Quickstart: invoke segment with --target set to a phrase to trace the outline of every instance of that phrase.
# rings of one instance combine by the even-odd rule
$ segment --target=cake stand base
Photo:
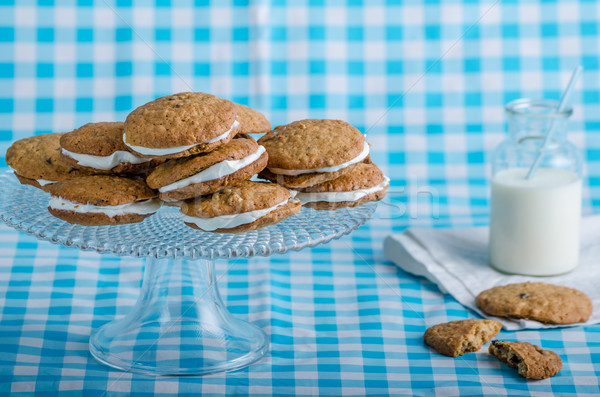
[[[132,311],[126,316],[102,326],[90,339],[90,352],[101,363],[121,370],[152,375],[203,375],[243,368],[262,358],[268,350],[269,341],[265,333],[257,327],[232,316],[224,306],[216,285],[213,261],[206,260],[190,261],[178,261],[147,259],[141,294]]]
[[[343,208],[333,211],[321,211],[305,208],[298,214],[269,227],[240,234],[207,233],[184,226],[178,207],[163,207],[154,215],[139,223],[111,226],[90,227],[70,224],[52,216],[47,210],[48,194],[29,185],[21,185],[11,172],[0,174],[0,219],[8,225],[42,240],[65,246],[106,254],[147,258],[141,295],[131,313],[98,329],[90,339],[90,353],[102,363],[122,370],[155,375],[201,375],[238,369],[257,361],[267,353],[268,340],[263,330],[235,318],[224,307],[216,285],[213,263],[205,260],[215,258],[226,259],[264,256],[317,246],[352,232],[369,219],[377,207],[377,203],[368,203],[351,208]]]

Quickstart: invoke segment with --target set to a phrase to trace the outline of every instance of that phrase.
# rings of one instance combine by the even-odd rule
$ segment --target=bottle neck
[[[527,147],[541,147],[546,139],[547,134],[551,131],[551,137],[548,144],[552,146],[561,145],[567,142],[567,130],[568,120],[572,113],[572,109],[568,108],[562,111],[557,110],[559,105],[557,101],[529,99],[523,98],[511,102],[507,104],[506,109],[508,124],[509,139],[513,144],[520,145],[527,145]]]
[[[509,131],[509,139],[513,144],[518,145],[529,145],[542,146],[546,138],[545,134],[539,131],[529,131],[517,130],[515,131]],[[555,145],[561,145],[567,142],[567,135],[566,130],[562,130],[554,128],[552,132],[552,135],[548,144]],[[544,133],[548,133],[547,131]]]

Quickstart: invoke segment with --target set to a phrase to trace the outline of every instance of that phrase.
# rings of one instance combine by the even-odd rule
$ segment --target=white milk
[[[492,179],[490,227],[490,262],[496,269],[509,273],[541,276],[565,273],[575,268],[579,257],[579,236],[581,212],[581,179],[571,171],[556,169],[540,168],[530,180],[524,179],[529,169],[523,168],[517,168],[499,171]]]

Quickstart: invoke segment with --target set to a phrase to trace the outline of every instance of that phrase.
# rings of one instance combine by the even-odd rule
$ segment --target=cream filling
[[[37,179],[39,180],[35,180],[41,185],[39,186],[44,186],[50,184],[56,183],[56,181],[45,180],[43,179]]]
[[[56,181],[52,181],[43,179],[37,179],[36,181],[41,185],[39,186],[44,186],[50,184],[56,183]],[[14,174],[18,174],[18,172],[11,167],[9,165],[9,167]],[[32,178],[27,178],[30,179]]]
[[[270,172],[275,174],[295,176],[297,175],[313,173],[322,173],[335,172],[347,167],[353,164],[358,163],[365,159],[368,156],[370,149],[368,144],[365,140],[364,144],[363,149],[358,156],[351,160],[336,166],[315,169],[295,170],[291,170],[279,168],[269,168]]]
[[[384,181],[376,186],[367,189],[363,189],[347,192],[318,192],[308,193],[298,192],[296,196],[302,203],[317,202],[337,202],[356,201],[368,195],[385,189],[389,184],[390,179],[388,177],[384,177]]]
[[[180,180],[168,185],[159,188],[159,192],[163,193],[166,192],[182,188],[190,185],[204,182],[220,178],[233,173],[245,167],[259,159],[265,151],[264,147],[259,145],[257,150],[253,154],[238,160],[227,160],[217,163],[194,175]]]
[[[64,155],[76,160],[79,165],[93,168],[101,170],[109,170],[121,164],[127,163],[134,164],[138,164],[152,161],[152,159],[138,157],[132,153],[125,151],[116,151],[108,156],[102,156],[74,153],[63,148],[62,152]]]
[[[240,123],[236,119],[230,129],[221,135],[217,136],[217,137],[201,143],[186,146],[182,146],[165,148],[148,148],[141,146],[130,145],[126,141],[126,134],[123,134],[123,140],[126,145],[134,151],[143,155],[154,156],[160,156],[174,154],[182,152],[190,149],[195,146],[202,144],[208,144],[223,140],[227,138],[232,131],[238,127]]]
[[[150,214],[155,212],[160,208],[161,204],[160,200],[156,199],[151,199],[138,202],[133,202],[115,206],[98,206],[90,204],[82,204],[66,200],[60,197],[52,196],[49,201],[48,208],[59,210],[71,211],[79,213],[104,214],[112,218],[113,217],[121,215],[134,214]]]
[[[192,223],[196,225],[201,229],[205,231],[212,231],[223,228],[224,229],[230,229],[242,225],[251,223],[273,211],[280,207],[285,205],[289,202],[293,202],[297,201],[293,197],[293,192],[291,197],[274,206],[268,208],[231,215],[225,215],[209,218],[203,218],[195,217],[183,214],[182,215],[183,220],[188,223]]]

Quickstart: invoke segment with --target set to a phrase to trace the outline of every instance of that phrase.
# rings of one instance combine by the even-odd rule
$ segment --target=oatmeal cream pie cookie
[[[178,158],[211,151],[228,142],[238,133],[240,123],[236,119],[236,107],[234,103],[209,94],[196,92],[185,92],[162,97],[138,107],[128,115],[125,122],[123,140],[128,147],[142,157],[155,158]]]
[[[81,127],[63,135],[60,140],[63,154],[67,160],[78,167],[98,173],[133,174],[141,173],[157,165],[158,161],[147,158],[140,157],[132,153],[123,141],[123,122],[100,122],[86,124]]]
[[[19,140],[12,144],[7,151],[6,156],[6,162],[14,171],[16,176],[22,184],[27,184],[41,189],[45,191],[49,191],[51,185],[60,180],[90,174],[90,172],[79,169],[67,161],[61,152],[60,140],[63,135],[62,133],[49,133],[35,136]]]
[[[184,222],[190,227],[209,232],[230,233],[239,233],[259,229],[279,222],[299,212],[301,208],[301,203],[293,198],[293,194],[283,187],[276,184],[261,182],[244,181],[235,186],[223,188],[212,195],[199,197],[193,200],[186,200],[181,207]]]
[[[543,379],[551,377],[557,374],[562,368],[562,359],[555,353],[548,350],[544,350],[538,346],[525,342],[512,342],[493,340],[489,347],[489,353],[493,355],[501,361],[518,370],[518,374],[529,379]]]
[[[346,122],[338,120],[326,120],[309,119],[294,122],[290,124],[279,126],[259,139],[259,143],[265,147],[269,155],[269,161],[266,169],[258,175],[263,178],[275,182],[289,188],[304,188],[335,179],[344,174],[349,172],[359,163],[364,161],[369,156],[369,146],[364,137],[358,130]]]
[[[344,207],[353,207],[371,201],[377,201],[383,198],[389,185],[389,178],[383,175],[379,168],[374,164],[359,163],[349,172],[333,180],[325,182],[306,188],[297,190],[296,198],[300,200],[304,206],[314,208],[320,210],[333,210]]]
[[[271,131],[271,124],[263,114],[247,106],[236,103],[237,119],[240,123],[240,129],[239,133],[243,133],[247,134],[252,133],[265,133]]]
[[[502,317],[523,318],[551,324],[569,324],[587,321],[592,314],[593,308],[590,298],[584,293],[578,290],[566,287],[538,282],[526,282],[494,287],[481,292],[475,299],[476,305],[484,312],[490,315]]]
[[[266,167],[268,156],[264,148],[248,135],[237,135],[235,139],[211,152],[189,157],[169,160],[152,171],[147,178],[148,186],[159,191],[159,197],[166,202],[174,202],[212,193],[226,186],[231,186],[248,179]]]
[[[157,211],[162,203],[156,197],[156,193],[142,181],[118,176],[104,175],[93,175],[64,180],[54,184],[50,189],[51,198],[49,201],[48,208],[51,214],[70,223],[92,226],[124,224],[140,222]]]

